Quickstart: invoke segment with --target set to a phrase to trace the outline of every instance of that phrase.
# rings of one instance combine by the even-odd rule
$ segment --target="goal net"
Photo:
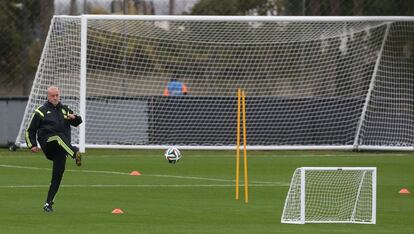
[[[34,109],[46,101],[46,88],[53,84],[61,89],[61,101],[83,116],[86,122],[72,132],[72,142],[83,147],[132,148],[156,148],[174,145],[183,148],[209,148],[214,149],[231,148],[235,146],[237,104],[237,89],[242,88],[246,94],[248,149],[353,149],[385,149],[414,150],[413,76],[414,72],[414,17],[287,17],[145,16],[86,15],[82,16],[55,16],[52,21],[16,143],[24,146],[24,133]],[[187,86],[187,95],[164,96],[164,89],[173,77]]]
[[[342,168],[324,167],[303,167],[295,170],[286,199],[281,220],[282,223],[304,224],[305,223],[351,223],[372,224],[376,224],[376,168],[360,168],[346,167]]]

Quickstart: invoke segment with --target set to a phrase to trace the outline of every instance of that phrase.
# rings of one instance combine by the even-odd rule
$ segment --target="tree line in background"
[[[0,1],[0,96],[21,96],[29,94],[32,81],[33,81],[40,55],[54,10],[54,0],[44,0],[40,1],[32,0],[9,0],[7,1]]]
[[[221,0],[201,0],[196,3],[192,9],[191,14],[196,15],[247,15],[245,14],[266,15],[305,16],[414,16],[414,3],[410,0],[229,0],[225,1]]]
[[[0,2],[0,96],[28,96],[34,78],[37,66],[54,10],[54,0],[10,0]],[[377,15],[414,16],[414,1],[408,0],[295,0],[198,0],[190,11],[183,14],[200,15],[295,15],[318,16],[372,16]],[[97,6],[95,10],[91,9],[90,13],[103,13]],[[175,0],[169,2],[174,4]],[[75,1],[67,1],[72,3]]]

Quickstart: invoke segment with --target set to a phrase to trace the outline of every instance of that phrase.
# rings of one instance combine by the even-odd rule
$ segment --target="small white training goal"
[[[285,203],[281,220],[282,223],[300,224],[311,223],[349,223],[372,224],[376,224],[376,167],[303,167],[295,170],[287,197]]]

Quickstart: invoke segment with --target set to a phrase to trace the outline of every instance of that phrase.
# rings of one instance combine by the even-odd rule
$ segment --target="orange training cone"
[[[117,208],[113,210],[112,213],[113,214],[123,214],[124,213],[121,209]]]
[[[399,194],[410,194],[410,191],[408,189],[404,188],[402,188],[399,192]]]
[[[140,176],[141,174],[141,173],[137,171],[133,171],[129,174],[132,176]]]

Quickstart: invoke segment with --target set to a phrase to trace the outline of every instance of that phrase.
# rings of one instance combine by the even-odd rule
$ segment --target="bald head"
[[[55,107],[60,101],[59,88],[55,86],[50,86],[47,90],[47,97],[48,101],[54,105]]]

